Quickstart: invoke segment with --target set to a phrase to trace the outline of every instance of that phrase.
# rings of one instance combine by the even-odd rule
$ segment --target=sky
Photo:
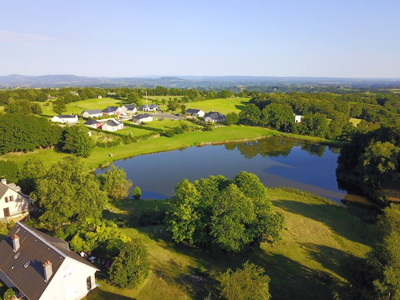
[[[257,76],[286,76],[372,78],[400,78],[400,0],[266,0],[258,1],[212,0],[181,1],[91,0],[78,1],[44,0],[31,1],[21,0],[0,0],[0,75],[20,74],[25,75],[69,74],[84,76],[130,77],[156,75],[162,76],[197,75],[221,76],[226,75]]]

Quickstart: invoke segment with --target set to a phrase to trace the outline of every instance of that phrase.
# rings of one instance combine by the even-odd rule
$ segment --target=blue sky
[[[82,1],[40,0],[34,1],[0,0],[0,75],[16,74],[31,75],[60,74],[71,74],[87,76],[109,76],[184,75],[232,75],[341,77],[400,78],[400,0],[326,0],[224,1],[220,0],[184,1],[154,1],[86,0]]]

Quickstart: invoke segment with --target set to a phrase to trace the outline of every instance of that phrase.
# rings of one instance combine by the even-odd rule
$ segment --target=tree
[[[166,215],[166,219],[167,229],[172,232],[172,238],[177,242],[181,242],[186,240],[193,244],[194,240],[194,233],[198,226],[198,222],[200,217],[196,211],[200,200],[200,194],[197,190],[194,184],[185,179],[182,182],[178,183],[175,189],[175,194]]]
[[[262,123],[267,126],[270,126],[279,130],[290,132],[294,131],[293,130],[295,121],[294,114],[292,107],[287,104],[283,104],[273,103],[266,106],[262,112]]]
[[[51,167],[43,178],[38,184],[36,189],[32,194],[33,201],[40,209],[41,215],[39,219],[51,227],[55,227],[67,222],[82,222],[89,218],[98,218],[102,215],[102,211],[107,201],[106,195],[101,191],[99,182],[94,174],[89,173],[82,161],[74,156],[68,156]]]
[[[116,199],[122,199],[127,198],[129,194],[129,190],[132,185],[132,181],[126,179],[126,174],[124,169],[119,169],[114,165],[113,164],[109,170],[106,173],[103,179],[103,189],[111,198]]]
[[[65,132],[65,140],[64,144],[63,149],[68,151],[81,157],[88,157],[94,147],[94,143],[88,134],[89,130],[83,126],[75,125],[77,126],[72,126],[67,128]]]
[[[186,107],[187,106],[182,104],[180,107],[181,109],[181,113],[184,114],[185,114],[187,109]]]
[[[227,125],[233,125],[238,123],[239,122],[239,118],[238,114],[237,114],[233,112],[228,114],[227,113],[225,121]]]
[[[65,103],[63,99],[59,98],[53,102],[53,111],[58,114],[60,115],[61,114],[67,110],[66,107]]]
[[[42,161],[37,157],[33,157],[23,163],[22,169],[19,173],[19,179],[18,183],[21,188],[23,192],[29,195],[31,192],[35,191],[38,183],[40,179],[44,177],[46,173],[46,170]]]
[[[272,297],[269,292],[269,284],[270,280],[269,276],[265,275],[265,272],[263,268],[251,263],[247,262],[243,265],[243,269],[238,269],[234,272],[230,269],[221,276],[221,296],[229,300],[268,300]]]
[[[234,252],[238,253],[244,251],[254,238],[251,232],[246,229],[253,223],[255,216],[252,201],[242,193],[236,185],[230,184],[227,188],[223,190],[217,198],[212,208],[211,229],[211,234],[214,238],[213,243],[217,245],[220,249],[230,252]]]
[[[134,189],[132,194],[134,199],[137,200],[139,200],[141,197],[142,196],[142,192],[139,186],[136,186]]]
[[[133,90],[135,91],[130,92],[128,96],[128,100],[130,104],[131,103],[137,106],[139,106],[141,97],[140,96],[137,91]]]
[[[299,132],[302,134],[316,136],[321,137],[325,137],[327,133],[328,129],[328,121],[325,115],[320,114],[316,114],[314,115],[307,115],[302,118],[302,122],[298,124]]]
[[[248,125],[257,126],[260,122],[261,112],[259,108],[254,104],[247,104],[244,108],[239,114],[240,123]]]
[[[394,181],[399,176],[398,171],[400,156],[400,148],[389,142],[373,142],[365,149],[365,154],[360,157],[364,167],[363,171],[364,181],[371,184],[377,188],[381,188],[381,182],[390,181]]]
[[[117,256],[109,270],[109,274],[110,282],[114,285],[119,288],[125,289],[129,288],[130,289],[134,288],[141,284],[148,275],[150,270],[150,264],[148,260],[148,255],[146,250],[140,239],[133,239],[132,241],[127,243],[125,247],[121,250],[120,254]]]
[[[8,182],[16,182],[18,179],[18,175],[19,173],[17,164],[15,162],[6,160],[0,160],[0,179],[3,178],[7,179]]]
[[[6,290],[6,293],[5,291],[3,298],[4,296],[4,300],[12,300],[16,299],[16,295],[15,291],[11,288],[10,288]]]

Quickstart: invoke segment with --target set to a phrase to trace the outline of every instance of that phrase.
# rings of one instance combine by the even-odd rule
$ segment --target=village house
[[[97,95],[97,98],[100,99],[103,97],[101,95]]]
[[[125,111],[125,109],[121,107],[114,106],[110,106],[103,110],[102,111],[103,115],[108,115],[106,116],[115,115],[122,115]]]
[[[114,92],[109,92],[108,91],[107,96],[116,96],[116,93]]]
[[[302,116],[300,115],[294,115],[295,117],[295,123],[300,123],[302,118]]]
[[[86,126],[91,128],[95,128],[95,129],[99,128],[103,126],[103,123],[101,123],[95,120],[91,119],[87,121],[83,124]]]
[[[58,115],[53,117],[52,117],[51,121],[54,122],[66,124],[74,124],[78,123],[78,116],[76,115]]]
[[[153,120],[153,116],[148,114],[138,114],[132,118],[132,122],[136,124],[146,123],[148,122],[152,122]]]
[[[19,218],[29,214],[30,205],[31,199],[26,195],[21,192],[21,188],[13,183],[7,184],[6,179],[1,179],[0,184],[0,221],[4,221],[9,218]]]
[[[75,91],[71,91],[70,94],[74,96],[79,96],[79,93]]]
[[[89,262],[74,252],[70,250],[68,243],[61,239],[54,238],[19,222],[17,222],[0,244],[0,280],[9,287],[19,290],[23,299],[34,300],[57,300],[61,299],[76,300],[82,299],[86,297],[87,293],[96,287],[95,278],[95,274],[98,270]]]
[[[136,113],[137,112],[137,108],[134,106],[136,105],[130,104],[126,105],[124,105],[123,108],[125,109],[125,113],[128,115],[131,115]]]
[[[138,109],[141,111],[159,111],[160,109],[160,107],[154,104],[147,104],[142,106]]]
[[[85,118],[98,118],[103,116],[103,113],[99,110],[87,110],[83,111],[81,115]]]
[[[205,113],[204,111],[196,109],[187,109],[186,112],[187,115],[191,117],[204,117]]]
[[[225,121],[225,115],[222,114],[218,112],[214,112],[210,111],[212,112],[207,113],[204,117],[205,122],[212,123],[221,123]]]
[[[124,126],[122,122],[121,122],[117,120],[113,119],[108,121],[102,125],[101,129],[107,131],[116,131],[122,129],[123,129]]]

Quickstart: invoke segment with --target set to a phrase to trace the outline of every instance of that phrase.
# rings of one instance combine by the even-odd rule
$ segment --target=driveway
[[[169,113],[154,113],[152,114],[153,118],[155,118],[162,119],[160,118],[168,119],[172,119],[185,120],[185,117],[181,116],[176,116],[175,114]]]

